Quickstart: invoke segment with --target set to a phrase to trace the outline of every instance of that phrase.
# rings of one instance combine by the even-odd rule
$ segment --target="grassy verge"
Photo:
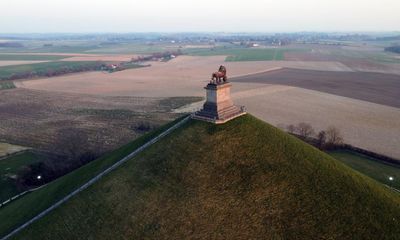
[[[63,74],[68,73],[85,71],[96,70],[100,69],[102,64],[99,62],[88,61],[86,62],[47,62],[32,64],[16,65],[6,66],[0,67],[0,80],[12,80],[16,79],[38,77],[47,76],[49,77]]]
[[[76,170],[58,179],[41,189],[26,195],[20,199],[13,202],[0,209],[0,237],[5,235],[32,218],[86,182],[92,178],[142,145],[182,119],[180,118],[160,128],[142,136],[134,141]]]
[[[400,167],[384,163],[378,160],[371,157],[354,152],[346,150],[339,150],[335,151],[329,152],[330,155],[357,171],[370,177],[384,184],[392,186],[400,190]],[[395,181],[391,182],[389,179],[389,177],[393,177]]]
[[[25,190],[18,187],[12,179],[15,176],[19,173],[22,169],[30,164],[40,161],[41,157],[40,155],[28,151],[0,160],[0,203],[12,197]]]

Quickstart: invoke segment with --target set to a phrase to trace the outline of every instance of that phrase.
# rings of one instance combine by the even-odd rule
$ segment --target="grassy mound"
[[[0,209],[0,238],[7,234],[17,227],[23,224],[43,211],[88,181],[92,178],[144,144],[174,124],[181,119],[177,119],[177,120],[167,124],[158,129],[145,134],[137,139],[126,145],[100,158],[95,160],[72,172],[50,183],[44,187],[34,192],[28,194],[19,199],[8,204]]]
[[[400,198],[371,179],[356,172],[316,149],[251,116],[244,116],[220,126],[197,121],[190,122],[107,176],[19,234],[16,239],[239,239],[394,239],[400,235]]]

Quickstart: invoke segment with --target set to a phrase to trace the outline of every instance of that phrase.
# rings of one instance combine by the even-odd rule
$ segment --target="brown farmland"
[[[226,66],[230,77],[239,76],[272,70],[283,67],[288,67],[304,69],[313,69],[315,70],[326,69],[334,71],[349,71],[349,69],[342,64],[334,62],[301,62],[279,61],[239,62],[224,62],[226,56],[198,57],[181,56],[173,60],[166,62],[151,62],[151,67],[132,69],[117,72],[110,74],[102,72],[91,72],[67,75],[58,77],[39,79],[35,80],[21,81],[16,84],[20,87],[41,90],[66,92],[88,94],[97,94],[111,96],[142,96],[163,97],[186,96],[197,96],[202,95],[202,87],[210,80],[210,74],[216,70],[222,64]]]
[[[180,114],[170,113],[172,109],[200,99],[196,98],[154,98],[132,97],[106,97],[87,95],[52,92],[22,89],[13,89],[0,92],[0,140],[7,142],[54,152],[58,152],[55,145],[57,133],[66,128],[72,131],[83,132],[88,136],[89,148],[101,153],[118,147],[128,142],[142,134],[144,130],[148,130],[175,119]]]
[[[104,96],[126,96],[159,98],[181,96],[204,96],[203,87],[209,80],[211,72],[215,71],[221,63],[228,68],[228,75],[234,83],[233,89],[233,98],[239,104],[245,105],[249,112],[266,121],[276,125],[281,124],[296,124],[300,122],[309,122],[318,130],[334,125],[340,128],[345,137],[345,141],[353,145],[400,159],[400,151],[398,147],[400,140],[400,112],[399,108],[391,107],[398,104],[396,92],[399,88],[395,75],[352,72],[350,68],[341,63],[326,61],[322,62],[292,61],[246,62],[224,62],[225,56],[203,57],[181,56],[173,60],[166,62],[153,62],[151,67],[132,69],[114,73],[93,72],[74,74],[64,76],[16,82],[18,87],[38,90],[43,93],[49,91],[72,96],[90,94]],[[278,76],[282,73],[285,78],[278,81],[274,78],[253,80],[255,76]],[[178,113],[192,110],[201,107],[201,103],[197,103],[179,110]],[[291,69],[277,70],[283,67],[295,68],[300,70]],[[304,71],[305,70],[328,70],[330,71]],[[345,89],[348,87],[352,88],[353,93]],[[375,78],[382,78],[379,84]],[[357,100],[363,99],[368,101]]]
[[[265,73],[261,73],[232,79],[233,82],[237,82],[275,84],[293,86],[327,93],[347,97],[376,103],[400,108],[400,76],[396,75],[377,73],[345,72],[321,71],[314,71],[294,69],[279,69],[281,70],[272,71]]]
[[[351,71],[372,72],[388,73],[400,75],[400,65],[382,61],[381,63],[377,60],[384,54],[381,48],[366,47],[346,46],[335,46],[313,45],[307,45],[312,49],[309,51],[291,51],[285,52],[285,60],[291,61],[306,62],[310,61],[315,62],[337,62],[342,64],[349,68]],[[327,69],[319,69],[322,70],[329,70]]]

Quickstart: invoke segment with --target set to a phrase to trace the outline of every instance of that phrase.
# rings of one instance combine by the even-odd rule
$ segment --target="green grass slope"
[[[15,239],[394,239],[400,235],[400,198],[371,179],[352,170],[337,160],[265,123],[248,115],[219,126],[193,120],[122,166],[51,213],[21,232]]]
[[[19,199],[8,204],[0,209],[0,238],[7,234],[17,227],[23,224],[49,207],[88,181],[92,178],[144,144],[180,120],[179,118],[177,120],[167,124],[160,128],[144,135],[124,146],[100,158],[95,160],[72,172],[50,183],[44,187],[34,192],[28,194]]]

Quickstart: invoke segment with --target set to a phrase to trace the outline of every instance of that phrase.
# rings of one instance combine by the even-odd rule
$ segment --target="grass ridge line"
[[[45,210],[33,218],[11,232],[2,238],[0,240],[6,240],[13,236],[34,222],[38,220],[68,200],[77,194],[90,186],[96,182],[104,176],[132,158],[145,149],[158,141],[167,135],[187,122],[191,117],[190,115],[180,121],[146,143],[111,166],[91,179],[80,187],[69,194]]]

